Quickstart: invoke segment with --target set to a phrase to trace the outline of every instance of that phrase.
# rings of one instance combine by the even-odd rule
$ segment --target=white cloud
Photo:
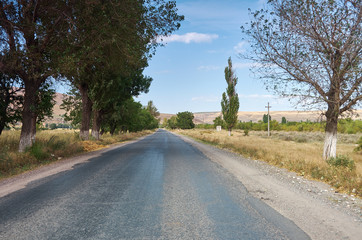
[[[235,47],[234,45],[234,51],[238,54],[245,52],[245,45],[248,43],[245,41],[241,41],[243,42],[239,42]]]
[[[211,71],[218,70],[222,68],[220,66],[210,65],[208,66],[200,66],[197,68],[198,70]]]
[[[180,42],[186,43],[188,44],[192,42],[199,43],[206,42],[210,42],[214,39],[218,39],[216,38],[220,37],[216,34],[207,34],[192,32],[181,35],[175,34],[167,37],[163,36],[157,38],[157,42],[161,43]]]

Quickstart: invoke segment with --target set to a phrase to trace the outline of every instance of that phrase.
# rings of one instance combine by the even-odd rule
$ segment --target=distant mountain
[[[312,121],[316,121],[325,120],[321,114],[321,111],[270,111],[270,115],[272,119],[281,122],[282,117],[285,117],[289,121],[305,121],[309,120]],[[194,120],[195,124],[205,123],[212,124],[215,118],[221,115],[221,112],[198,112],[194,114]],[[246,122],[249,121],[257,122],[263,119],[263,115],[268,113],[267,111],[245,112],[238,112],[238,120]],[[162,123],[164,118],[168,119],[171,117],[176,115],[174,114],[167,114],[161,113],[159,117]],[[354,119],[362,119],[362,108],[361,110],[357,110],[358,116],[355,116]]]

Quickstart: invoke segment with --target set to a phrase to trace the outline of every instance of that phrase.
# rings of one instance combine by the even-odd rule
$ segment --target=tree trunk
[[[94,110],[93,113],[93,119],[92,132],[92,136],[97,140],[101,139],[100,138],[100,130],[101,120],[102,118],[101,111],[97,110]]]
[[[0,92],[3,96],[0,97],[4,97],[1,99],[0,120],[0,134],[1,136],[2,132],[6,125],[7,121],[7,110],[9,106],[10,102],[10,94],[8,88],[4,86],[0,86],[3,88]]]
[[[116,129],[116,124],[111,123],[110,126],[110,132],[111,136],[113,136]]]
[[[103,127],[100,132],[101,137],[102,135],[106,132]]]
[[[228,131],[228,136],[231,136],[231,128],[229,128]]]
[[[25,86],[26,88],[24,98],[24,102],[22,116],[22,126],[19,145],[19,152],[23,152],[35,142],[36,128],[36,119],[37,117],[35,111],[34,112],[36,105],[36,92],[39,88],[40,87],[33,83],[29,83]]]
[[[88,95],[88,85],[86,84],[81,84],[80,83],[79,88],[82,98],[82,116],[80,132],[80,138],[83,140],[88,140],[89,138],[90,120],[92,109],[92,103]]]
[[[326,120],[325,136],[324,149],[323,154],[323,158],[326,160],[330,158],[331,157],[336,157],[337,134],[338,117],[334,112],[330,113],[329,112],[331,111],[327,111],[326,115],[327,121]]]
[[[1,137],[2,132],[5,127],[5,125],[4,121],[0,121],[0,135]]]

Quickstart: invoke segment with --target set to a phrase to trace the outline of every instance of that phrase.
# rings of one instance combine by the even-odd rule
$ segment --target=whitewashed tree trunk
[[[336,157],[337,134],[338,117],[336,115],[332,115],[332,117],[329,116],[328,118],[327,114],[326,113],[327,121],[325,131],[325,140],[324,145],[323,158],[326,160],[332,157]]]
[[[337,137],[337,133],[336,131],[334,132],[326,132],[324,145],[323,156],[324,159],[328,159],[331,157],[336,157],[336,153]]]
[[[93,117],[92,134],[91,132],[92,136],[93,137],[97,140],[101,139],[100,138],[100,133],[101,117],[101,112],[98,110],[93,110]]]
[[[19,152],[24,152],[26,149],[27,148],[32,146],[35,141],[35,135],[32,133],[22,133],[21,136],[19,144]]]
[[[100,138],[100,134],[98,130],[95,130],[93,128],[91,133],[92,137],[93,137],[97,140],[101,139]]]

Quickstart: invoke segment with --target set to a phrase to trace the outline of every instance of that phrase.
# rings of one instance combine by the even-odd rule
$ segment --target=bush
[[[355,165],[354,161],[347,156],[343,155],[339,155],[336,157],[332,157],[327,160],[327,162],[330,166],[337,167],[346,167],[350,169],[351,170],[355,169]]]
[[[42,161],[48,159],[50,155],[45,149],[43,145],[39,142],[35,142],[28,150],[29,153],[39,161]]]
[[[249,136],[249,131],[250,130],[246,129],[244,131],[244,136]]]
[[[360,137],[357,143],[359,145],[353,150],[357,152],[359,151],[362,151],[362,137]]]
[[[187,112],[181,112],[177,113],[176,121],[177,123],[177,127],[183,129],[191,129],[195,127],[195,124],[193,122],[194,117],[193,113],[189,112],[185,111]]]

